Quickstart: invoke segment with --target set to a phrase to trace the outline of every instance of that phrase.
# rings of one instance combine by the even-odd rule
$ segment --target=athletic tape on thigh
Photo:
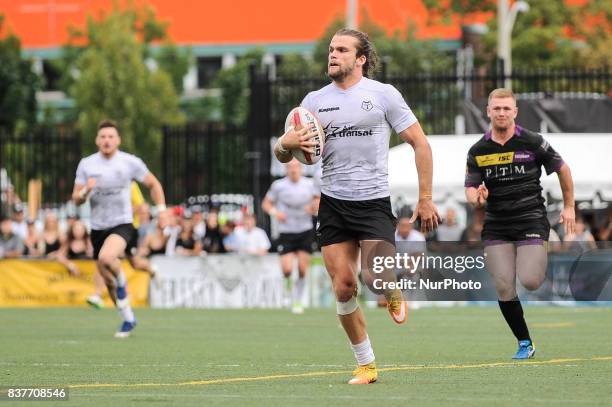
[[[357,310],[359,306],[357,300],[355,296],[354,295],[351,299],[345,302],[336,301],[337,309],[337,314],[340,315],[347,315],[352,313]]]

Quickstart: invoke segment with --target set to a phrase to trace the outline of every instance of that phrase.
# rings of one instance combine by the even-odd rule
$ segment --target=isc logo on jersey
[[[313,148],[314,152],[313,154],[307,153],[299,149],[292,150],[292,154],[296,159],[304,164],[311,165],[319,161],[322,155],[325,139],[325,133],[319,121],[313,113],[302,107],[296,107],[289,112],[285,122],[285,132],[289,130],[292,127],[299,129],[303,127],[314,127],[317,134],[310,140],[318,142],[318,145]]]

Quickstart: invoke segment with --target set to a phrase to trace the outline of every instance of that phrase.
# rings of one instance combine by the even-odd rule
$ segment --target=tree
[[[36,123],[36,92],[40,87],[40,82],[37,76],[32,70],[32,65],[30,61],[21,59],[21,46],[19,38],[12,34],[8,34],[4,38],[0,38],[0,127],[10,131],[24,129]],[[4,16],[0,14],[0,33],[2,32]]]
[[[548,0],[546,1],[529,1],[530,10],[517,16],[512,35],[512,45],[513,67],[520,68],[548,68],[593,67],[605,63],[609,64],[612,57],[612,49],[609,38],[612,31],[612,6],[608,0],[594,0],[585,2],[581,5],[572,5],[563,0]],[[491,12],[492,16],[488,22],[489,32],[482,38],[487,53],[481,63],[494,64],[496,55],[497,35],[496,0],[423,0],[431,15],[431,21],[448,21],[451,14],[465,18],[475,13]]]
[[[418,33],[415,25],[411,21],[406,21],[406,28],[402,31],[398,31],[389,36],[384,29],[371,19],[365,10],[360,29],[366,32],[374,44],[381,62],[384,58],[388,63],[387,72],[391,74],[398,74],[439,71],[446,71],[453,68],[454,61],[452,57],[436,48],[435,40],[418,40],[416,37]],[[329,42],[335,32],[344,27],[344,17],[337,17],[328,27],[315,46],[314,57],[315,63],[319,64],[321,70],[325,72],[327,63]],[[379,61],[379,71],[381,66]]]
[[[183,91],[183,80],[193,62],[193,56],[191,48],[180,49],[174,44],[170,42],[167,42],[160,47],[159,52],[155,55],[155,59],[158,63],[159,69],[168,73],[170,76],[176,92],[180,95]]]
[[[253,63],[260,68],[264,52],[262,49],[254,49],[245,54],[235,65],[230,68],[220,70],[215,78],[213,82],[213,87],[221,90],[221,102],[220,100],[222,121],[227,124],[237,125],[241,125],[245,124],[248,118],[248,105],[249,101],[247,91],[249,88],[249,66]]]
[[[145,60],[149,53],[149,43],[165,38],[165,25],[157,21],[152,10],[129,8],[123,11],[116,7],[110,14],[97,21],[89,16],[85,32],[72,31],[67,50],[79,50],[68,54],[75,62],[65,71],[72,74],[68,88],[69,94],[74,97],[79,114],[78,123],[84,135],[86,149],[93,147],[92,139],[99,121],[107,117],[118,121],[122,137],[123,148],[142,157],[158,171],[159,164],[162,125],[180,124],[184,119],[178,108],[178,97],[171,76],[162,69],[150,69]],[[85,46],[79,46],[84,41]]]

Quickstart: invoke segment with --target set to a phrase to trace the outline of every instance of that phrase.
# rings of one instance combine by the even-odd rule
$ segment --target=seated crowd
[[[187,209],[178,206],[161,213],[155,219],[151,215],[150,208],[146,203],[138,208],[136,215],[138,238],[138,255],[145,257],[156,255],[181,256],[195,256],[211,253],[226,253],[265,254],[272,247],[265,231],[257,227],[255,217],[249,214],[244,215],[239,225],[230,220],[223,219],[215,208],[205,215],[198,206]],[[74,275],[78,275],[79,271],[72,260],[92,258],[92,250],[88,229],[84,223],[75,216],[69,216],[61,223],[55,210],[45,211],[39,226],[36,221],[25,220],[23,206],[15,206],[12,218],[5,217],[1,218],[0,243],[0,258],[46,258],[59,261]]]
[[[220,215],[215,207],[205,214],[199,205],[187,209],[178,206],[160,214],[155,219],[151,214],[150,207],[146,203],[138,207],[135,218],[138,235],[138,255],[145,258],[154,255],[181,256],[196,256],[211,253],[229,253],[266,254],[272,246],[264,230],[256,226],[256,218],[249,214],[245,215],[239,224]],[[72,275],[78,275],[79,271],[72,260],[92,258],[92,250],[87,226],[75,216],[69,216],[60,223],[56,211],[45,211],[40,223],[25,218],[23,205],[19,204],[14,207],[12,218],[2,217],[0,224],[0,258],[10,258],[29,257],[54,259],[65,265]],[[448,208],[443,215],[443,222],[434,234],[424,236],[409,221],[409,217],[400,217],[395,240],[404,241],[479,242],[484,220],[484,211],[475,211],[469,224],[464,228],[458,223],[456,209]],[[594,248],[597,241],[612,241],[612,208],[601,227],[595,227],[578,214],[576,220],[576,235],[561,237],[551,228],[550,242],[558,242],[560,249],[570,249],[578,244],[582,248]]]

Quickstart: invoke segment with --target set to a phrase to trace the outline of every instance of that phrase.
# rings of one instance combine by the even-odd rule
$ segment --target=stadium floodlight
[[[508,0],[498,0],[498,59],[503,62],[503,71],[505,78],[504,87],[511,89],[511,80],[509,77],[512,71],[511,34],[518,12],[527,12],[530,8],[528,3],[521,0],[516,2],[510,7],[508,7]]]

